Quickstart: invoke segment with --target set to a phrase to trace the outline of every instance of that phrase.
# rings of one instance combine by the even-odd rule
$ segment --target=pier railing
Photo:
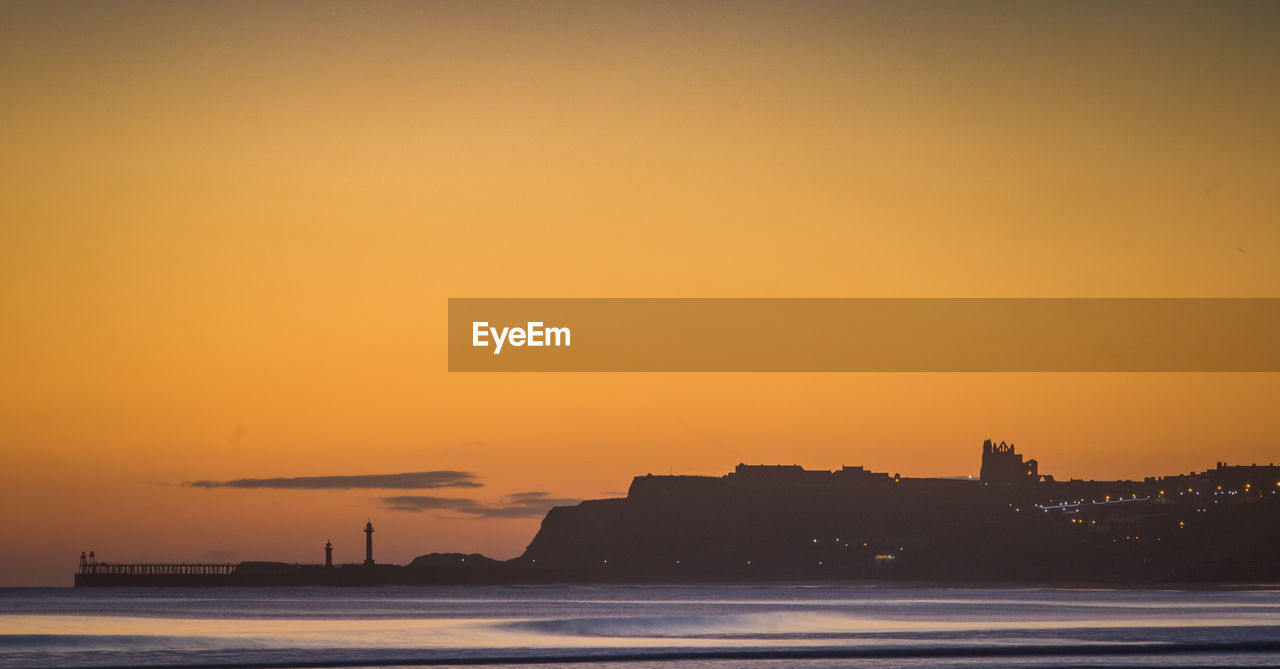
[[[116,563],[95,562],[81,564],[78,571],[82,574],[123,575],[231,575],[239,565],[232,563]]]

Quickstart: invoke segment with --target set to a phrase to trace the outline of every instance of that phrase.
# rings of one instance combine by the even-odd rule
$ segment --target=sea
[[[912,587],[886,585],[610,586],[125,589],[0,588],[0,667],[388,667],[447,666],[615,668],[933,667],[1280,666],[1280,588],[1260,586],[1202,589],[1094,589],[1039,587]]]

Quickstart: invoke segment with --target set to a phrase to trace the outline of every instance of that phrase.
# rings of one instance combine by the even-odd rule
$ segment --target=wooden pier
[[[232,563],[125,563],[87,562],[81,564],[78,573],[90,575],[183,576],[224,576],[233,574],[239,565]]]

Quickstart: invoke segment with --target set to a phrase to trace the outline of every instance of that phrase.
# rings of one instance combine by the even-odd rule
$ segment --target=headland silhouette
[[[372,521],[365,524],[366,555],[364,563],[334,565],[327,541],[324,564],[245,562],[234,564],[126,564],[100,561],[90,554],[82,555],[76,586],[129,586],[632,583],[888,580],[892,581],[1122,583],[1254,582],[1280,580],[1280,466],[1223,464],[1205,471],[1132,480],[1055,480],[1008,444],[985,441],[978,478],[914,478],[846,466],[836,471],[806,470],[797,465],[740,465],[721,477],[645,474],[634,479],[626,496],[552,508],[522,556],[500,562],[478,554],[432,553],[402,566],[374,562]]]

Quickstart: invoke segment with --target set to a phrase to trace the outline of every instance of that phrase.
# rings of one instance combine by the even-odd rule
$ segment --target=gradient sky
[[[516,556],[536,531],[541,502],[615,495],[643,472],[721,474],[740,461],[831,467],[848,464],[912,476],[976,474],[983,438],[1011,440],[1057,477],[1134,477],[1280,459],[1277,374],[817,374],[451,375],[446,372],[445,319],[447,297],[1008,297],[1280,297],[1280,5],[1263,2],[503,3],[7,2],[0,6],[0,179],[0,522],[0,585],[69,584],[80,550],[94,549],[103,560],[320,560],[328,538],[340,562],[361,560],[364,520],[374,519],[378,560],[399,563],[433,550]],[[482,484],[386,490],[362,475],[419,474],[418,484]],[[282,489],[253,484],[186,486],[184,482],[313,477]],[[403,495],[453,500],[396,503]]]

